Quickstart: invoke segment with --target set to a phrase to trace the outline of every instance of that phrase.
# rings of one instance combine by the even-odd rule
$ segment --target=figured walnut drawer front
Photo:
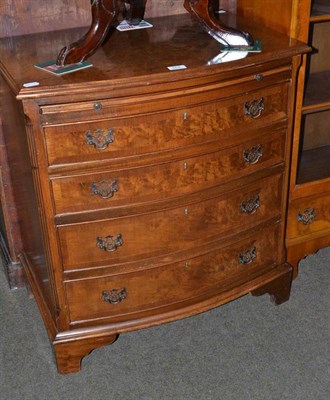
[[[289,206],[288,220],[287,237],[289,239],[294,239],[303,236],[313,234],[326,230],[330,230],[330,194],[329,192],[322,196],[318,195],[315,197],[308,197],[295,200]]]
[[[102,120],[89,123],[80,123],[64,125],[44,126],[44,135],[49,165],[76,163],[87,161],[121,158],[130,156],[159,152],[220,139],[224,136],[231,136],[237,134],[234,128],[245,130],[262,126],[285,118],[287,114],[287,84],[283,83],[245,94],[222,101],[209,103],[204,105],[175,111],[163,112],[132,117]]]
[[[153,268],[138,272],[91,279],[69,281],[65,283],[71,322],[77,321],[90,320],[98,318],[111,318],[168,305],[207,294],[213,289],[221,292],[229,282],[238,279],[243,281],[264,268],[273,265],[277,262],[278,244],[278,226],[276,225],[233,244],[201,256],[161,267]],[[162,311],[155,310],[155,314]]]
[[[207,188],[239,177],[279,163],[283,161],[285,137],[283,131],[269,132],[263,136],[234,147],[206,155],[164,164],[124,170],[104,172],[95,174],[88,174],[55,178],[51,180],[55,205],[57,213],[76,212],[135,204],[182,195]]]
[[[253,184],[211,199],[182,207],[129,217],[76,224],[58,226],[58,233],[60,241],[64,270],[70,270],[105,265],[110,266],[164,255],[198,247],[207,247],[208,242],[220,239],[220,234],[235,234],[269,219],[278,217],[280,212],[282,175],[276,175],[258,181]]]

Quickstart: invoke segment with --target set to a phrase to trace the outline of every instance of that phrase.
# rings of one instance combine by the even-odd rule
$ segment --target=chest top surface
[[[262,53],[251,53],[246,57],[238,61],[213,63],[220,52],[219,43],[201,30],[200,26],[188,14],[151,19],[154,28],[122,32],[113,29],[112,39],[101,48],[88,60],[94,65],[90,68],[61,76],[56,76],[37,69],[33,65],[56,58],[58,50],[64,45],[79,39],[86,28],[82,28],[9,38],[0,39],[0,69],[3,75],[19,98],[43,98],[51,96],[70,95],[74,91],[104,89],[108,91],[115,87],[141,86],[145,87],[164,83],[175,82],[198,77],[216,75],[275,60],[286,58],[306,51],[308,47],[297,41],[259,26],[254,26],[243,20],[239,20],[233,15],[228,14],[222,17],[226,24],[251,33],[255,39],[261,40],[263,49]],[[169,71],[168,66],[186,65],[187,69],[176,71]],[[39,86],[25,89],[24,83],[39,82]]]

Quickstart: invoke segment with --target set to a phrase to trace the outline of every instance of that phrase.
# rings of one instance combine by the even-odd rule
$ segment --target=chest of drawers
[[[218,54],[218,44],[196,28],[188,15],[155,20],[154,31],[118,34],[112,45],[92,56],[93,68],[57,78],[33,69],[36,48],[47,59],[59,34],[31,37],[28,46],[24,38],[17,38],[10,46],[4,40],[1,45],[5,55],[1,65],[4,108],[3,127],[10,152],[17,212],[20,216],[20,238],[24,244],[20,257],[29,283],[37,301],[54,348],[59,371],[63,373],[79,371],[81,358],[95,348],[113,342],[120,333],[171,321],[205,311],[251,292],[256,295],[270,293],[278,305],[289,298],[292,275],[291,268],[285,262],[284,240],[294,84],[301,53],[307,50],[305,46],[286,37],[257,28],[252,33],[263,41],[264,51],[230,63],[208,65],[208,61]],[[32,65],[22,69],[14,63],[14,55],[30,61]],[[171,72],[166,69],[175,63],[188,65],[185,70]],[[26,89],[23,82],[39,81],[39,86]],[[65,35],[81,35],[74,31],[64,32],[60,38],[68,40]],[[12,109],[20,110],[20,116],[14,119]]]

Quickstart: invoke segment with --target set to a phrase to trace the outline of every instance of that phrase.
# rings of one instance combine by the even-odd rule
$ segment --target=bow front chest
[[[219,44],[198,28],[188,15],[155,19],[151,30],[114,33],[110,46],[106,45],[91,58],[93,67],[62,76],[55,76],[34,68],[34,64],[52,58],[55,49],[81,36],[81,31],[74,30],[1,40],[1,135],[3,155],[9,167],[8,179],[13,201],[8,205],[4,194],[3,207],[8,206],[10,213],[5,213],[8,233],[15,226],[14,245],[43,317],[55,352],[58,369],[63,373],[78,371],[82,357],[93,349],[113,342],[120,333],[175,320],[208,310],[251,292],[256,295],[270,293],[278,305],[289,298],[292,272],[285,260],[284,237],[295,81],[301,54],[307,50],[306,46],[279,34],[239,21],[238,26],[262,41],[263,52],[240,55],[240,59],[227,62],[223,54],[219,56]]]

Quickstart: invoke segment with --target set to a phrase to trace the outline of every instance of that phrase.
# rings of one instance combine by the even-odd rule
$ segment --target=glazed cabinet
[[[305,56],[299,72],[298,81],[294,123],[294,137],[290,183],[289,210],[286,234],[287,255],[289,263],[294,266],[294,275],[296,275],[299,261],[305,256],[322,248],[330,245],[330,135],[329,131],[330,117],[330,85],[329,77],[330,63],[329,52],[330,18],[330,4],[328,0],[320,0],[266,1],[265,7],[259,7],[256,0],[237,0],[238,13],[256,22],[277,30],[307,43],[312,47],[312,52]],[[267,10],[271,7],[274,11],[270,16]]]
[[[307,46],[288,37],[231,15],[223,15],[227,23],[249,32],[263,42],[263,50],[230,62],[218,61],[219,45],[186,14],[153,19],[153,29],[114,33],[111,42],[91,57],[92,67],[59,77],[34,68],[35,63],[52,58],[54,49],[80,38],[83,30],[70,30],[1,40],[1,64],[2,128],[13,185],[13,206],[19,217],[18,225],[21,241],[20,259],[46,325],[55,353],[58,370],[62,373],[79,371],[82,358],[93,349],[113,342],[120,333],[168,322],[200,313],[249,293],[260,295],[269,293],[278,305],[289,298],[293,268],[286,262],[285,239],[290,159],[297,72]]]
[[[295,131],[295,139],[293,153],[293,166],[291,176],[291,188],[287,235],[288,259],[295,267],[301,258],[323,247],[330,245],[330,133],[329,129],[330,123],[330,63],[328,38],[330,34],[330,5],[328,1],[314,0],[313,2],[307,1],[305,11],[307,15],[307,20],[304,33],[313,49],[312,53],[306,58],[303,70],[301,71],[299,97],[296,110]]]

